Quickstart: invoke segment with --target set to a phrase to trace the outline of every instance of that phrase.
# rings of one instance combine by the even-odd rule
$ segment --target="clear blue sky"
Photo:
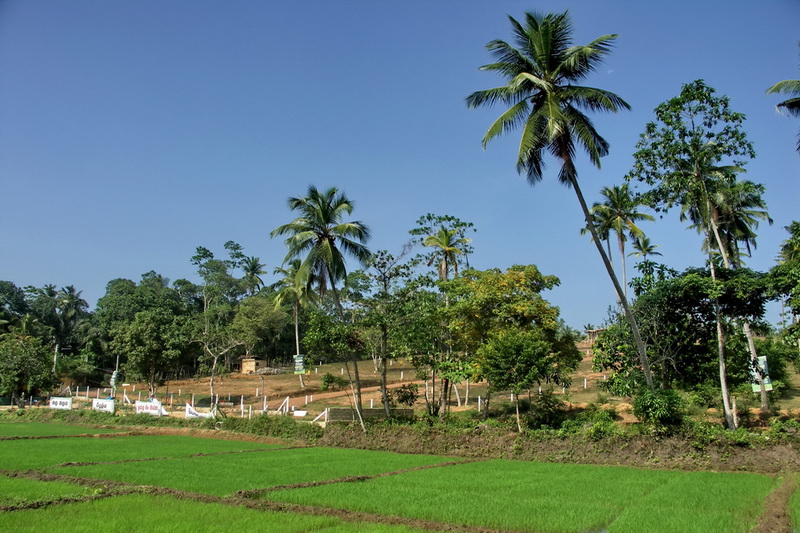
[[[746,130],[759,155],[748,167],[747,178],[765,184],[773,227],[762,225],[751,268],[770,269],[789,223],[800,218],[800,158],[794,149],[800,121],[776,114],[777,97],[765,97],[765,90],[778,80],[800,78],[800,4],[797,0],[644,2],[640,1],[291,1],[52,1],[2,0],[0,10],[0,278],[19,285],[75,285],[93,306],[112,278],[138,279],[152,269],[172,279],[197,279],[189,260],[198,244],[222,254],[224,241],[234,240],[273,269],[281,263],[286,248],[268,232],[293,218],[285,199],[303,194],[309,184],[340,187],[357,205],[353,216],[372,227],[371,248],[398,252],[415,220],[424,213],[451,214],[475,223],[473,266],[481,269],[531,263],[561,279],[562,285],[546,295],[573,327],[602,322],[615,298],[594,246],[578,232],[584,223],[573,192],[556,184],[554,161],[543,182],[532,189],[514,170],[516,135],[497,140],[484,152],[480,139],[500,109],[468,110],[463,101],[469,93],[501,84],[494,75],[477,69],[490,60],[484,46],[490,39],[510,37],[507,15],[521,17],[526,10],[571,11],[577,44],[607,33],[620,34],[612,55],[587,83],[617,92],[633,106],[632,112],[596,117],[596,125],[612,146],[599,171],[580,155],[580,181],[590,203],[598,200],[601,187],[620,183],[631,165],[634,146],[655,106],[678,93],[682,84],[701,78],[731,99],[733,109],[747,114]],[[679,269],[703,263],[699,239],[671,213],[662,220],[642,225],[669,265]]]

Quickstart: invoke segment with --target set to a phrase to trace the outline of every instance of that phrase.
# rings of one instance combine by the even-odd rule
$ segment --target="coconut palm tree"
[[[786,94],[792,96],[787,100],[781,102],[776,106],[779,111],[784,111],[792,116],[800,116],[800,80],[784,80],[775,84],[767,90],[767,94]],[[797,152],[800,153],[800,134],[798,134]]]
[[[633,239],[644,238],[644,233],[635,223],[643,220],[654,221],[654,216],[637,211],[642,204],[633,197],[627,183],[619,186],[605,187],[601,190],[601,194],[606,200],[602,203],[595,203],[590,210],[600,222],[598,226],[598,232],[613,232],[617,235],[617,239],[621,260],[622,284],[624,293],[627,298],[627,283],[625,253],[625,243],[629,236]]]
[[[260,263],[260,258],[256,257],[245,257],[240,264],[244,272],[243,282],[246,290],[250,296],[255,295],[264,285],[263,281],[260,276],[267,273],[264,269],[265,264]]]
[[[579,186],[575,164],[576,148],[583,147],[593,165],[600,167],[600,158],[608,154],[609,143],[597,132],[584,110],[613,112],[631,108],[622,98],[612,92],[580,84],[600,63],[609,52],[616,35],[604,35],[583,46],[572,44],[572,26],[568,12],[559,14],[526,13],[524,23],[509,17],[512,27],[513,45],[501,40],[490,41],[486,47],[496,61],[483,66],[482,70],[499,73],[506,81],[505,85],[472,93],[467,98],[467,107],[474,108],[502,104],[510,106],[489,128],[483,139],[483,145],[502,134],[517,128],[523,130],[517,160],[517,171],[526,174],[529,184],[534,185],[542,179],[545,163],[545,150],[560,161],[559,181],[575,192],[594,242],[615,288],[633,333],[647,385],[653,387],[646,351],[637,325],[616,275],[594,227],[592,216]]]
[[[456,278],[458,275],[458,256],[465,254],[463,247],[472,241],[468,238],[456,238],[458,234],[458,229],[449,230],[445,228],[440,228],[436,234],[427,236],[423,241],[423,246],[435,248],[438,249],[436,255],[432,256],[428,263],[429,267],[439,256],[438,274],[440,280],[448,281],[448,275],[451,265]]]
[[[271,287],[275,292],[275,306],[279,307],[285,304],[291,305],[293,314],[295,336],[296,354],[301,355],[299,339],[299,309],[317,301],[316,294],[311,290],[309,280],[301,279],[298,275],[301,265],[300,259],[296,258],[289,261],[285,267],[279,267],[274,270],[274,274],[283,276]],[[304,386],[303,376],[300,375],[301,386]]]
[[[311,185],[305,197],[290,198],[288,203],[291,210],[300,212],[298,218],[287,224],[280,226],[270,233],[273,238],[279,235],[287,235],[285,242],[289,250],[283,264],[305,255],[297,271],[296,277],[298,283],[309,283],[313,281],[318,284],[320,296],[324,296],[329,285],[333,293],[336,306],[340,317],[344,319],[344,310],[335,284],[347,278],[344,254],[351,255],[364,265],[370,257],[370,252],[364,243],[370,239],[370,233],[368,227],[360,221],[344,222],[343,217],[352,213],[353,203],[335,187],[323,192]],[[353,353],[354,378],[356,390],[356,410],[363,427],[363,420],[361,416],[361,389],[357,355]]]
[[[299,217],[287,224],[280,226],[271,232],[271,236],[288,235],[285,242],[289,250],[283,264],[293,259],[305,255],[298,271],[299,279],[314,280],[318,285],[320,297],[324,295],[329,287],[333,290],[337,308],[342,311],[336,283],[346,278],[345,254],[351,255],[364,265],[371,255],[364,243],[370,239],[369,229],[361,221],[343,222],[344,216],[352,213],[353,203],[335,187],[323,192],[310,185],[306,196],[288,199],[290,210],[299,212]]]
[[[782,243],[778,259],[780,263],[800,262],[800,222],[794,220],[790,225],[784,227],[790,234],[789,238]]]
[[[648,255],[663,255],[655,249],[660,246],[652,244],[649,238],[645,236],[641,236],[633,241],[632,247],[635,250],[628,255],[631,256],[641,257],[646,262]]]

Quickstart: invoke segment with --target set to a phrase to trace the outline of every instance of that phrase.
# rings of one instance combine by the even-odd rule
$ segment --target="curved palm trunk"
[[[736,420],[731,409],[730,400],[727,384],[725,356],[726,336],[719,302],[716,296],[713,301],[713,305],[716,323],[718,344],[718,355],[719,373],[724,415],[729,429],[736,429]],[[713,282],[716,282],[716,269],[712,260],[710,246],[709,249],[709,263]],[[707,234],[707,239],[711,236]]]
[[[623,237],[624,237],[622,233],[618,233],[618,243],[621,256],[621,262],[622,282],[623,292],[626,299],[627,299],[627,281],[626,266],[625,249]]]
[[[595,244],[614,287],[632,331],[637,348],[640,362],[649,389],[654,389],[653,381],[645,346],[641,336],[640,330],[631,310],[624,292],[621,287],[609,259],[604,250],[601,242],[599,238],[590,213],[577,181],[574,175],[570,175],[569,179],[578,199],[588,227],[592,236],[592,240]]]

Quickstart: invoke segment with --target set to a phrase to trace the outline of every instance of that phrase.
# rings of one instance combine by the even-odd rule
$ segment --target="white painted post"
[[[244,399],[242,394],[241,399],[240,405],[241,411],[241,416],[243,419],[244,415]]]
[[[251,419],[252,419],[252,405],[250,405],[249,408],[249,413],[248,418]]]
[[[89,398],[90,388],[88,385],[86,391],[85,396],[87,400]]]
[[[132,392],[136,392],[136,384],[134,384],[133,387]]]
[[[344,373],[344,368],[341,368],[341,375],[345,374]]]
[[[191,395],[191,405],[194,409],[195,405],[195,395],[193,392]]]
[[[262,413],[266,413],[267,411],[267,399],[266,395],[264,396],[263,397],[263,404]]]
[[[318,372],[318,368],[316,366],[315,368],[315,374],[319,373]]]
[[[513,404],[514,400],[514,395],[512,392],[510,395],[510,400]]]
[[[605,382],[606,380],[606,376],[604,373],[603,378]]]
[[[562,387],[562,394],[565,394],[565,387]]]
[[[96,398],[99,399],[100,397],[100,388],[98,387],[96,394]]]
[[[308,395],[305,396],[305,401],[304,405],[307,405],[308,403]]]
[[[587,389],[587,378],[584,378],[584,389]]]
[[[174,393],[170,393],[170,408],[174,407],[173,406],[173,401]]]
[[[181,394],[181,390],[179,387],[179,390],[178,395],[180,399]]]
[[[404,378],[404,373],[405,372],[401,371],[400,376],[400,380],[403,380]]]
[[[374,408],[374,399],[370,399],[370,408]]]
[[[310,402],[313,403],[313,395],[310,395]]]
[[[138,391],[138,400],[141,401],[141,391]]]
[[[255,398],[256,396],[256,399],[259,395],[259,388],[256,388]]]
[[[538,388],[538,393],[541,397],[542,392],[541,385],[539,385]]]
[[[478,396],[478,412],[481,412],[482,408],[482,400],[481,396]]]

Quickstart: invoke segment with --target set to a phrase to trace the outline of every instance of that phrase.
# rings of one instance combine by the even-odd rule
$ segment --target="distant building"
[[[266,368],[266,361],[256,358],[245,358],[241,360],[241,373],[246,375],[253,374],[262,369]]]

